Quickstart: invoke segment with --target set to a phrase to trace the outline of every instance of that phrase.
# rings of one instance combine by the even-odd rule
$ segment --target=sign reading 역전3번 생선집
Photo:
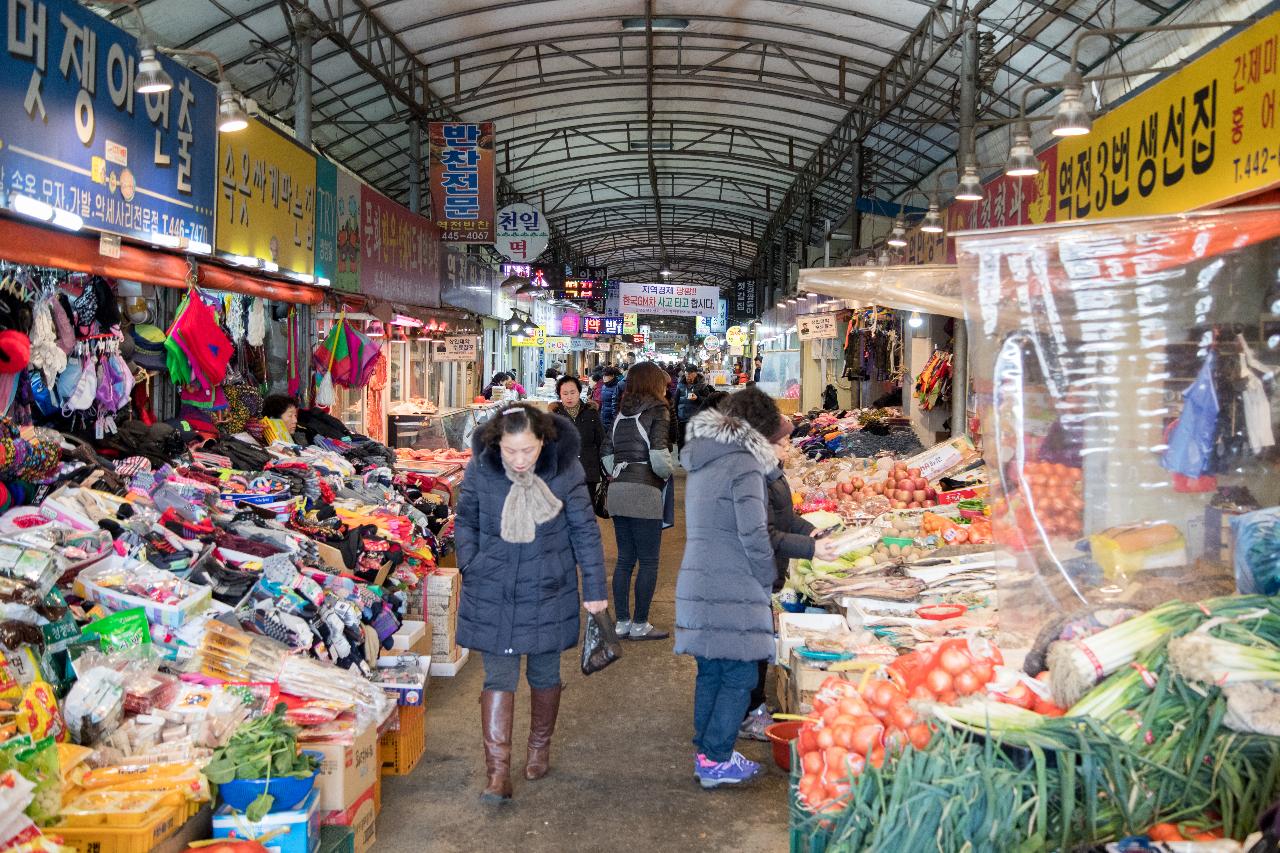
[[[219,186],[214,244],[218,252],[276,263],[280,271],[310,274],[314,272],[315,213],[317,169],[314,155],[271,127],[257,120],[250,120],[247,129],[238,132],[218,134],[219,164]]]
[[[645,284],[624,282],[619,285],[620,308],[623,313],[674,316],[717,316],[719,308],[719,291],[717,287],[673,284]]]
[[[430,192],[434,220],[445,242],[494,243],[495,195],[494,132],[492,123],[431,122],[428,126],[430,143]]]
[[[1057,148],[1057,220],[1103,218],[1187,211],[1214,205],[1267,188],[1280,181],[1280,117],[1277,113],[1277,90],[1280,86],[1280,12],[1267,17],[1096,118],[1088,135],[1060,139]]]
[[[7,0],[4,52],[0,52],[0,100],[5,120],[0,130],[0,165],[5,189],[79,215],[90,229],[146,240],[159,233],[211,244],[215,191],[216,90],[207,80],[163,56],[159,60],[174,82],[172,91],[144,96],[134,91],[138,57],[136,39],[98,15],[69,0]]]

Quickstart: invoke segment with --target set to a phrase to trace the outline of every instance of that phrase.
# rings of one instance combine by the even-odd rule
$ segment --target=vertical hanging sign
[[[352,293],[358,292],[360,287],[361,251],[361,202],[362,182],[339,168],[336,177],[335,202],[336,214],[336,265],[332,285],[335,289]]]
[[[442,233],[441,240],[448,242],[493,243],[495,239],[495,176],[493,123],[430,122],[429,126],[430,148],[430,190],[434,222]]]
[[[171,91],[144,95],[134,91],[138,58],[137,40],[95,13],[70,0],[11,0],[3,6],[5,50],[0,50],[0,112],[5,118],[0,134],[0,174],[9,196],[23,195],[63,212],[58,224],[71,225],[70,213],[80,217],[85,228],[168,245],[183,241],[211,244],[216,178],[215,128],[216,94],[213,84],[162,54],[158,60],[174,82]]]
[[[315,251],[314,274],[316,283],[322,286],[330,286],[336,274],[337,252],[337,167],[323,157],[317,157],[316,162]]]

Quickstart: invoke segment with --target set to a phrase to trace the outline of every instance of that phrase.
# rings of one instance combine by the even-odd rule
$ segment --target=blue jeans
[[[693,741],[699,752],[711,761],[724,762],[732,757],[734,744],[748,708],[751,693],[758,680],[758,662],[695,657],[698,668],[694,696],[694,718],[695,736]]]
[[[661,519],[637,518],[613,515],[613,519],[618,555],[613,578],[614,603],[617,621],[648,622],[649,610],[657,583],[662,525]],[[635,607],[634,614],[629,605],[632,572],[638,560],[639,566],[635,582]]]
[[[483,653],[484,677],[483,689],[487,691],[516,692],[519,680],[521,655],[517,654],[510,655]],[[560,659],[560,652],[527,655],[526,677],[531,689],[547,689],[561,686]]]

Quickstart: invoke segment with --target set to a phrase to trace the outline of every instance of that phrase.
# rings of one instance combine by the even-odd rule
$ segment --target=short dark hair
[[[276,419],[282,418],[289,408],[301,409],[301,405],[297,399],[291,396],[282,394],[272,394],[263,399],[262,406],[262,417]]]
[[[555,385],[557,396],[565,384],[573,384],[579,391],[581,394],[582,388],[581,382],[576,377],[566,374],[558,379]]]
[[[493,376],[489,384],[497,384],[503,381],[508,375],[503,371],[497,371]]]
[[[747,387],[731,395],[731,399],[725,405],[723,411],[730,415],[744,420],[767,439],[777,430],[781,415],[777,405],[773,398],[755,386]]]
[[[611,365],[603,369],[602,375],[605,377],[612,376],[621,376],[621,371],[616,367]]]
[[[543,442],[554,440],[557,436],[554,420],[552,416],[533,406],[526,404],[512,404],[501,409],[484,424],[481,431],[481,442],[491,450],[498,450],[503,435],[531,432]]]
[[[560,375],[560,371],[553,367],[546,369],[544,376],[546,378],[555,379]]]
[[[729,392],[715,390],[701,400],[701,405],[697,411],[701,411],[709,409],[716,410],[723,410],[725,405],[732,396]]]

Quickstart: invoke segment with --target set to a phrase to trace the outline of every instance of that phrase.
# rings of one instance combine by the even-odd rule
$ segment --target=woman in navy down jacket
[[[548,772],[550,742],[556,721],[561,692],[560,653],[577,645],[580,627],[578,570],[580,566],[587,610],[600,613],[608,606],[599,530],[578,457],[580,440],[573,422],[522,404],[513,404],[499,411],[472,440],[473,453],[458,496],[455,539],[462,582],[457,635],[459,645],[482,653],[485,676],[480,708],[488,780],[482,799],[500,802],[511,798],[511,735],[521,656],[526,656],[526,676],[531,688],[530,729],[525,779],[538,780]]]

